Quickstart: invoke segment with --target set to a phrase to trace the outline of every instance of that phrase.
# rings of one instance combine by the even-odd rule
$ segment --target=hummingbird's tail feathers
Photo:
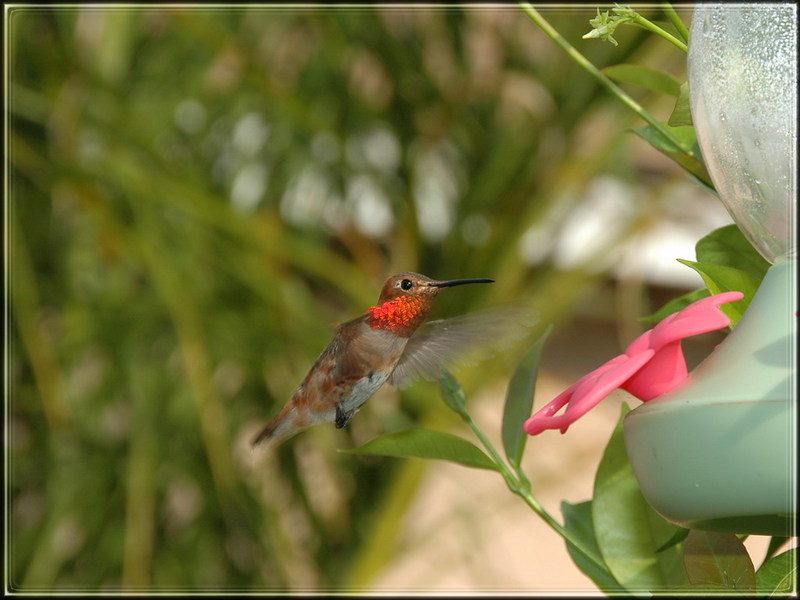
[[[538,320],[538,312],[529,306],[520,304],[511,304],[475,311],[449,319],[432,321],[424,325],[411,336],[399,361],[388,381],[397,388],[406,387],[421,377],[433,382],[441,377],[442,369],[457,364],[469,364],[479,358],[485,358],[506,348],[529,333],[531,328]]]
[[[275,441],[273,437],[275,430],[275,426],[271,423],[262,429],[258,435],[251,440],[251,446],[255,448],[256,447],[261,445],[265,446],[270,445],[268,446],[274,445]]]
[[[275,446],[308,426],[301,423],[302,419],[297,410],[291,403],[287,403],[278,413],[253,439],[251,443],[252,447],[260,446],[265,447]]]

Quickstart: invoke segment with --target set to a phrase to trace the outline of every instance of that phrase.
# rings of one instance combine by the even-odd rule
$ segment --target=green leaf
[[[756,584],[759,595],[776,595],[787,596],[796,591],[797,573],[797,548],[793,548],[766,561],[759,569],[756,574]]]
[[[711,294],[717,294],[729,291],[740,291],[744,294],[745,298],[741,300],[721,305],[721,309],[731,320],[731,327],[735,326],[741,318],[758,288],[760,281],[741,269],[721,265],[702,263],[679,259],[679,262],[692,268],[700,274],[707,286]]]
[[[578,539],[586,549],[594,551],[597,555],[601,555],[594,532],[592,513],[592,502],[588,501],[577,504],[571,504],[564,501],[561,505],[561,510],[564,517],[564,527]],[[576,566],[586,575],[604,592],[608,594],[620,593],[624,589],[616,579],[611,575],[610,571],[601,569],[595,562],[587,559],[584,554],[567,540],[567,550]]]
[[[731,593],[731,589],[719,584],[707,584],[695,584],[697,585],[688,584],[670,587],[670,591],[681,592],[681,596],[690,597],[697,597],[704,595],[722,597],[730,597]]]
[[[692,126],[693,124],[690,106],[688,87],[688,82],[684,82],[680,87],[675,106],[668,120],[668,125],[673,127],[684,126]]]
[[[755,571],[751,560],[741,540],[735,534],[692,530],[684,543],[684,563],[689,582],[694,585],[720,585],[730,590],[754,592],[756,584]]]
[[[663,124],[667,129],[688,147],[692,148],[691,153],[684,152],[650,125],[633,131],[659,151],[671,158],[688,172],[699,180],[703,185],[714,188],[698,149],[693,128],[687,126],[671,127],[667,124]]]
[[[473,444],[457,436],[447,433],[423,429],[413,429],[380,436],[355,449],[343,449],[339,452],[358,454],[366,454],[410,458],[420,458],[448,460],[470,467],[494,470],[499,470],[497,465],[483,452]]]
[[[785,536],[772,536],[770,540],[766,555],[766,559],[772,558],[776,553],[786,542],[789,538]]]
[[[745,293],[745,299],[736,303],[731,307],[723,305],[722,310],[731,318],[734,326],[748,305],[770,265],[755,249],[736,226],[732,224],[713,231],[699,240],[696,245],[697,263],[691,263],[678,259],[682,263],[687,265],[698,270],[708,285],[708,278],[715,282],[712,286],[690,292],[670,301],[652,315],[638,319],[643,322],[657,323],[691,303],[718,291],[709,291],[709,289],[724,291],[736,289]],[[699,267],[701,263],[705,265],[714,265],[736,269],[730,271],[709,266]],[[738,271],[742,271],[751,277],[742,276]],[[744,286],[745,289],[732,286]]]
[[[666,550],[685,540],[689,536],[690,529],[684,528],[678,528],[674,536],[663,545],[655,550],[657,552],[661,552]]]
[[[713,231],[699,240],[696,246],[696,257],[698,262],[728,266],[743,270],[760,281],[765,275],[770,265],[757,251],[742,233],[738,226],[732,224]]]
[[[439,381],[441,393],[444,401],[448,406],[466,420],[470,419],[466,409],[466,397],[463,389],[453,375],[446,371],[443,371],[442,376]]]
[[[620,82],[636,84],[649,90],[678,98],[681,90],[681,85],[679,81],[671,75],[662,71],[643,66],[630,64],[619,64],[603,68],[602,72],[612,79]]]
[[[644,317],[640,317],[638,321],[649,323],[658,323],[671,314],[681,310],[693,302],[709,296],[710,294],[707,288],[702,288],[687,293],[666,303],[657,311],[651,315]]]
[[[523,428],[523,423],[531,414],[541,350],[546,339],[552,330],[552,326],[548,326],[539,339],[524,356],[515,370],[508,387],[504,409],[502,427],[502,438],[506,455],[514,468],[519,468],[527,436]]]
[[[627,456],[623,435],[623,417],[630,409],[623,403],[621,417],[604,453],[596,474],[592,512],[595,533],[602,555],[612,574],[623,587],[630,590],[653,591],[687,583],[681,559],[681,545],[675,545],[659,552],[678,532],[679,528],[661,517],[644,499]]]

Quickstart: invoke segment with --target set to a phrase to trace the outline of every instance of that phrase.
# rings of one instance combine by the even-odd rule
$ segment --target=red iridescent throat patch
[[[367,310],[370,315],[369,323],[372,328],[388,330],[398,335],[411,335],[424,317],[426,301],[422,298],[402,296],[371,308]]]

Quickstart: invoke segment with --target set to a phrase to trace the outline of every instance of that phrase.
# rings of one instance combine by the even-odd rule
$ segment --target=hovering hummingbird
[[[253,446],[266,442],[276,444],[311,426],[327,421],[333,422],[338,429],[344,427],[367,400],[387,381],[397,387],[404,387],[419,377],[434,380],[440,377],[442,366],[464,355],[477,346],[498,347],[511,338],[523,335],[531,313],[516,307],[478,311],[449,319],[429,322],[420,328],[432,307],[433,300],[442,289],[471,283],[494,283],[492,279],[480,278],[437,281],[417,273],[407,272],[392,276],[384,284],[377,304],[371,307],[361,316],[339,326],[336,336],[322,352],[290,399],[253,440]]]

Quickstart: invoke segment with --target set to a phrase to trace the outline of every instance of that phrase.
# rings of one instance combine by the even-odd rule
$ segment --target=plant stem
[[[489,453],[494,461],[500,467],[502,476],[503,475],[510,488],[512,483],[516,483],[516,478],[491,442],[474,422],[469,414],[465,412],[461,416],[466,423]]]
[[[671,3],[667,2],[662,3],[662,9],[681,37],[683,41],[688,43],[689,39],[689,30],[678,15]]]
[[[572,545],[604,571],[608,570],[603,560],[592,552],[584,548],[581,542],[575,539],[570,531],[566,529],[543,508],[529,491],[521,489],[512,489],[512,491],[518,495],[555,531],[564,539]]]
[[[633,22],[654,33],[662,37],[686,53],[689,49],[684,42],[676,38],[668,32],[659,27],[633,10],[629,12],[624,10],[624,14],[628,14],[633,18]],[[616,12],[620,12],[619,8]]]
[[[576,539],[570,531],[566,529],[554,518],[549,514],[530,492],[530,485],[526,477],[515,474],[507,465],[491,442],[474,422],[470,416],[465,412],[461,416],[489,453],[498,466],[503,477],[510,490],[522,498],[530,507],[538,515],[555,531],[566,541],[572,545],[599,568],[607,572],[608,570],[602,558],[584,546],[580,540]]]
[[[644,120],[666,140],[674,146],[678,151],[691,156],[691,149],[669,131],[641,106],[598,69],[553,28],[529,2],[519,2],[520,6],[529,17],[541,29],[578,64],[598,81],[609,91]]]

